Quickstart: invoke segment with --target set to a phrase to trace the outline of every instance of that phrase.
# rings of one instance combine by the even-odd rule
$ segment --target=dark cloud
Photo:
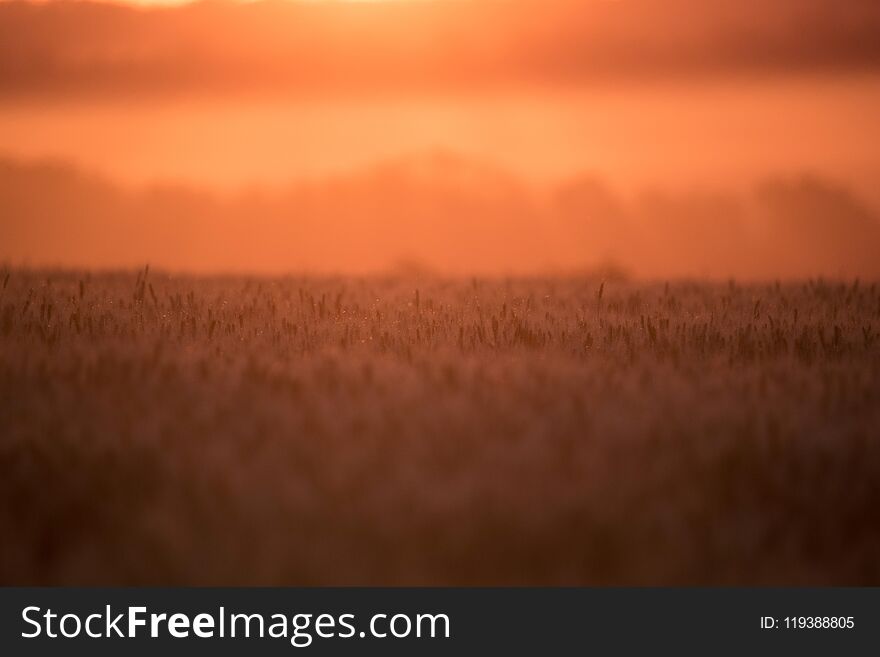
[[[605,80],[732,75],[875,72],[880,68],[880,4],[874,0],[775,0],[771,2],[743,2],[739,0],[637,0],[607,1],[531,0],[440,2],[349,3],[315,2],[205,3],[182,7],[149,9],[86,2],[0,3],[0,94],[156,94],[176,92],[266,92],[296,94],[434,92],[519,84],[583,84]]]

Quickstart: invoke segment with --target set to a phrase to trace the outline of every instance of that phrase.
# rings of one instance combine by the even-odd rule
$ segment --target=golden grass
[[[153,272],[103,274],[14,270],[0,273],[0,581],[5,584],[549,584],[880,583],[880,351],[876,337],[880,316],[880,288],[873,284],[812,281],[794,284],[630,283],[582,279],[450,280],[427,278],[313,278],[175,277]]]

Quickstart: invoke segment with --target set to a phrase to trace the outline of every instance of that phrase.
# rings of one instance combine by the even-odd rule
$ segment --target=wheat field
[[[0,575],[3,584],[879,584],[880,573],[880,285],[850,280],[758,284],[688,281],[646,283],[613,278],[444,279],[416,273],[361,278],[182,276],[150,271],[110,273],[6,269],[0,273]]]

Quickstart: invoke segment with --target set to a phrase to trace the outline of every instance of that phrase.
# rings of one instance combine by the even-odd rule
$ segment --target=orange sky
[[[10,102],[0,114],[0,140],[7,155],[27,160],[61,157],[126,183],[141,184],[161,179],[224,187],[251,184],[284,184],[293,179],[345,172],[382,160],[441,149],[491,161],[540,184],[557,181],[586,171],[602,174],[623,187],[669,186],[740,187],[772,174],[807,170],[850,181],[867,194],[874,195],[880,171],[880,155],[866,143],[865,132],[880,105],[880,84],[870,78],[833,80],[796,80],[731,84],[624,86],[607,89],[460,95],[452,98],[371,99],[351,104],[318,99],[305,102],[241,99],[219,103],[212,99]]]
[[[792,180],[806,174],[846,190],[867,207],[880,209],[880,158],[871,138],[880,107],[880,4],[873,0],[777,0],[771,3],[688,0],[557,0],[457,1],[208,3],[168,8],[135,9],[128,5],[61,1],[40,3],[0,2],[0,159],[12,164],[5,175],[51,159],[135,193],[157,181],[214,194],[235,194],[246,188],[279,189],[361,176],[389,162],[417,160],[433,153],[447,153],[513,177],[540,207],[562,186],[588,175],[635,203],[642,194],[730,194],[744,199],[771,180]],[[584,244],[583,254],[548,251],[530,259],[531,266],[585,266],[606,256],[626,260],[600,235]],[[78,264],[75,254],[40,249],[40,242],[7,242],[0,257]],[[525,256],[485,251],[483,261],[516,270]],[[382,224],[375,208],[347,208],[357,224]],[[385,246],[363,261],[378,264],[408,255]],[[685,247],[677,273],[702,272]],[[540,223],[560,219],[549,209],[537,219],[520,205],[516,211]],[[4,219],[11,240],[25,219],[7,215]],[[438,179],[450,197],[473,194]],[[393,198],[381,210],[392,214],[408,204]],[[15,196],[23,218],[37,206]],[[419,254],[426,260],[453,262],[440,252]],[[167,262],[182,269],[190,265],[182,254]],[[257,251],[234,265],[260,264]],[[302,200],[274,206],[300,212]],[[330,256],[327,268],[345,268],[345,261]],[[479,265],[480,250],[461,269]],[[223,268],[224,259],[210,256],[211,267]],[[277,270],[287,263],[282,253],[272,263]],[[748,271],[748,258],[729,266]]]

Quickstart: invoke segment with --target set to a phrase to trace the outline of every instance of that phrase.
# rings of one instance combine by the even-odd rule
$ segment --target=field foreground
[[[153,272],[105,274],[13,270],[0,281],[0,584],[880,584],[880,286],[849,281],[762,285],[692,283],[642,284],[581,279],[474,280],[392,277],[363,279],[175,277]]]

